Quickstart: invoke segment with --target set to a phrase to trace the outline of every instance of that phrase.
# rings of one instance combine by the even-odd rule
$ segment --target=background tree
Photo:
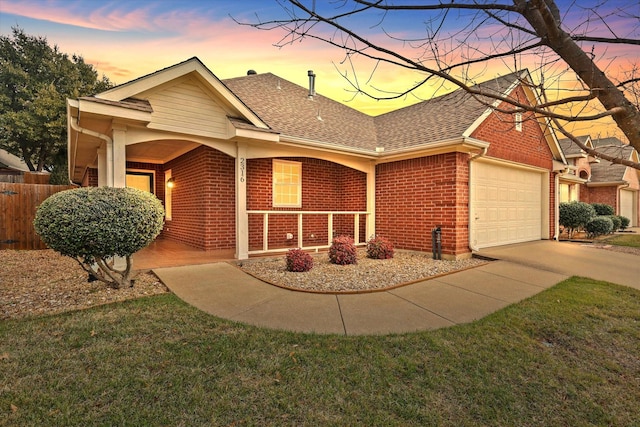
[[[511,106],[503,112],[512,113],[530,111],[551,120],[560,137],[566,136],[588,153],[600,158],[640,169],[640,164],[592,150],[574,136],[589,132],[588,127],[575,125],[603,119],[618,129],[620,135],[640,152],[640,116],[637,96],[640,92],[637,61],[640,56],[640,13],[638,2],[606,1],[502,0],[447,0],[429,1],[345,0],[337,2],[282,0],[285,17],[243,24],[266,30],[283,29],[284,35],[275,45],[281,47],[308,38],[321,40],[346,52],[343,75],[351,83],[355,94],[363,94],[376,100],[395,99],[411,94],[421,97],[418,93],[427,85],[432,89],[460,87],[488,106],[495,100],[505,101]],[[473,85],[478,81],[487,80],[489,67],[498,67],[512,72],[527,67],[533,73],[535,90],[542,96],[539,105],[529,106],[500,94],[484,92]],[[398,73],[413,71],[414,80],[405,78],[384,82],[375,81],[378,70],[391,67]],[[359,78],[356,64],[362,67],[361,58],[372,61],[367,78]],[[420,35],[407,35],[408,31],[421,25],[424,30]],[[613,65],[616,59],[624,61],[622,68]],[[395,87],[400,80],[405,86]]]
[[[52,171],[60,175],[59,169],[66,169],[66,99],[93,94],[108,89],[112,85],[107,77],[98,78],[97,72],[79,56],[61,53],[56,45],[50,47],[46,38],[27,35],[21,28],[13,28],[12,36],[0,36],[0,118],[0,147],[23,159],[31,171]]]

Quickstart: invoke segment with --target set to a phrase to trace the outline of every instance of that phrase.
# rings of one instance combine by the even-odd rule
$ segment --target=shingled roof
[[[380,143],[387,149],[396,149],[436,142],[459,137],[488,109],[487,104],[491,105],[494,101],[488,98],[476,98],[461,88],[453,92],[378,116],[375,120]],[[513,73],[508,75],[496,78],[479,84],[474,87],[487,93],[504,96],[506,92],[518,79],[519,73]]]
[[[308,140],[366,150],[375,150],[377,139],[374,118],[321,95],[310,97],[308,89],[295,84],[270,73],[264,73],[223,80],[224,84],[246,105],[271,128],[286,137],[302,138]]]
[[[559,139],[559,143],[564,153],[567,157],[581,157],[587,154],[576,144],[569,138]],[[578,136],[577,139],[584,144],[587,144],[590,138],[590,135],[584,135],[582,136]]]
[[[595,183],[610,182],[618,182],[623,181],[627,166],[618,164],[613,164],[608,161],[602,160],[598,163],[591,164],[591,182]],[[597,140],[593,140],[594,146],[597,150],[603,154],[618,157],[625,159],[631,159],[634,148],[627,144],[622,143],[618,138],[612,137],[608,138],[602,138]]]
[[[373,151],[380,146],[388,150],[406,148],[460,137],[488,108],[485,103],[494,103],[491,99],[485,98],[483,103],[462,89],[375,117],[370,116],[321,95],[309,96],[309,90],[270,73],[245,76],[224,80],[224,84],[270,127],[286,136]],[[488,93],[503,95],[519,79],[520,71],[490,80],[475,86]]]

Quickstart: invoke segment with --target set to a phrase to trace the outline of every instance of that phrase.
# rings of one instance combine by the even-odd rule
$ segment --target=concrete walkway
[[[476,268],[386,291],[362,294],[334,295],[305,293],[286,290],[266,284],[245,274],[233,265],[221,263],[154,269],[159,278],[180,298],[198,308],[218,317],[263,327],[300,332],[349,335],[385,334],[435,329],[476,320],[504,307],[536,294],[573,275],[580,275],[640,288],[640,262],[637,256],[596,249],[578,244],[541,241],[484,250],[480,254],[500,260]]]

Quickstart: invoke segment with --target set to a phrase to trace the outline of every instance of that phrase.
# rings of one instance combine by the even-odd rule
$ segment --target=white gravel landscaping
[[[313,254],[314,266],[309,272],[286,272],[285,256],[251,259],[237,263],[242,270],[266,282],[279,286],[313,292],[331,292],[335,293],[360,292],[379,290],[417,281],[423,279],[486,264],[487,260],[471,259],[450,261],[444,260],[433,260],[431,256],[424,253],[404,251],[396,251],[394,258],[386,260],[376,260],[367,258],[365,249],[358,249],[358,264],[341,266],[330,263],[327,253]]]

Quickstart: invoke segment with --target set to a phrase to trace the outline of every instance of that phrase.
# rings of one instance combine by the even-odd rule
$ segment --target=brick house
[[[559,141],[569,166],[567,173],[561,175],[560,182],[560,201],[565,202],[575,200],[591,203],[602,203],[612,206],[617,214],[630,218],[630,226],[638,226],[640,222],[640,171],[627,166],[616,164],[589,156],[583,150],[568,139],[563,139]],[[639,163],[639,153],[631,146],[614,137],[592,140],[591,136],[580,136],[581,142],[591,148],[596,148],[604,154],[619,157]]]
[[[310,71],[307,89],[272,74],[249,73],[245,76],[221,81],[195,57],[96,95],[68,100],[70,180],[85,185],[134,186],[154,192],[166,207],[166,221],[162,236],[209,251],[233,251],[237,259],[301,246],[310,250],[328,247],[333,235],[348,234],[361,244],[374,234],[387,237],[400,249],[431,251],[431,230],[441,226],[444,258],[464,258],[485,247],[556,237],[558,179],[568,165],[555,136],[545,122],[528,113],[509,115],[491,109],[500,103],[472,97],[461,90],[375,117],[370,116],[315,93],[315,75]],[[478,89],[534,104],[537,99],[526,70],[479,84]]]

